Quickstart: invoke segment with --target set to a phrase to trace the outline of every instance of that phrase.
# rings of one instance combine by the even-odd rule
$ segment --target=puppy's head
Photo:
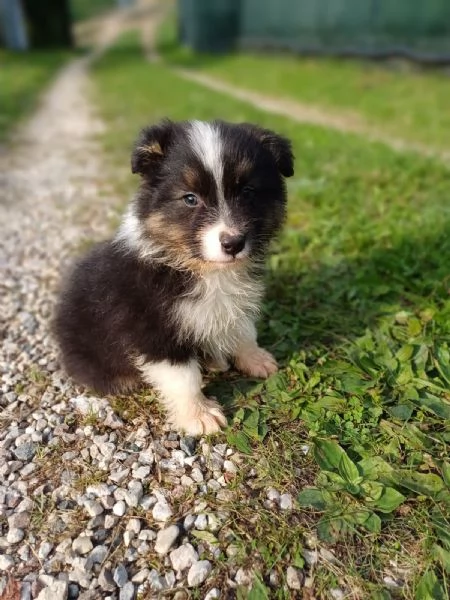
[[[219,121],[211,122],[193,121],[177,123],[164,121],[142,131],[132,155],[132,171],[142,176],[142,186],[122,228],[122,238],[128,236],[142,256],[155,257],[172,265],[197,271],[235,267],[261,258],[271,239],[281,226],[285,214],[286,194],[284,178],[293,175],[293,156],[289,141],[271,131],[247,124],[231,124]]]

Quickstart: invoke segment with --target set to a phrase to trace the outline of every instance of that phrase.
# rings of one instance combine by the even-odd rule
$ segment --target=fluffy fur
[[[205,397],[202,392],[201,364],[225,370],[231,360],[240,371],[253,376],[265,377],[277,370],[273,356],[257,346],[255,324],[263,291],[261,269],[269,243],[282,224],[285,215],[286,195],[284,178],[293,175],[293,157],[289,141],[272,132],[252,125],[194,121],[177,123],[164,121],[143,130],[132,153],[132,171],[141,175],[141,186],[130,206],[114,239],[99,244],[80,260],[64,283],[55,318],[55,330],[66,370],[76,381],[104,394],[125,391],[144,381],[158,389],[173,427],[194,435],[216,431],[227,422],[218,403]]]

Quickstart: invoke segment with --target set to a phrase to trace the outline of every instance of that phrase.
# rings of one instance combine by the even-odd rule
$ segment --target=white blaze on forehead
[[[218,126],[210,123],[195,120],[190,122],[189,136],[192,148],[207,170],[211,172],[216,182],[220,202],[223,197],[222,185],[223,175],[223,144]]]

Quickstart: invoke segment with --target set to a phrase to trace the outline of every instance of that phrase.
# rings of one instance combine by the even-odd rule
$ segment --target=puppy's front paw
[[[278,367],[275,358],[270,353],[264,349],[256,346],[255,348],[248,349],[235,357],[235,364],[237,369],[248,376],[262,378],[266,378],[278,371]]]
[[[173,421],[177,430],[183,431],[188,435],[194,436],[207,435],[219,432],[221,428],[226,426],[227,421],[219,404],[217,401],[203,397],[201,401],[193,402],[181,415],[176,415]]]

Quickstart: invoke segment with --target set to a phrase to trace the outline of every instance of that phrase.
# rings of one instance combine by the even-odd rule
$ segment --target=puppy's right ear
[[[144,128],[141,132],[136,142],[131,158],[131,163],[132,173],[138,173],[144,176],[152,176],[162,163],[172,140],[175,127],[174,123],[167,119],[156,125]]]

